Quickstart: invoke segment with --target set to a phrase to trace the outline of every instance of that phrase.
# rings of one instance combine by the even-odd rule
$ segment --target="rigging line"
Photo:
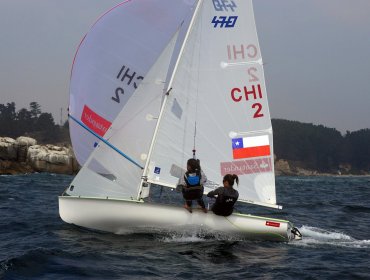
[[[199,85],[200,75],[200,71],[198,70],[197,73],[197,83],[195,105],[195,114],[194,133],[193,154],[193,157],[195,160],[196,156],[196,142],[197,124],[198,109],[199,93]],[[202,44],[202,36],[200,36],[199,41],[199,46],[200,46],[198,50],[198,61],[197,59],[198,65],[198,69],[199,69],[199,64],[201,57],[201,51],[200,51]],[[199,23],[200,21],[199,28],[201,31],[202,29],[202,18],[201,20],[202,15],[202,13],[199,18]]]
[[[109,147],[118,153],[132,163],[141,169],[144,169],[144,167],[143,167],[132,159],[117,148],[114,146],[109,142],[97,134],[85,125],[71,115],[68,115],[68,117],[78,124],[83,128],[96,137],[104,143]]]
[[[197,128],[196,124],[197,126],[196,121],[195,119],[194,135],[193,152],[192,150],[193,154],[193,158],[196,159],[196,128]]]

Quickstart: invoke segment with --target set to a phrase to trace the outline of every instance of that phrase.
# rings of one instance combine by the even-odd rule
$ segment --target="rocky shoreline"
[[[42,145],[38,145],[35,139],[28,137],[21,136],[16,139],[5,137],[0,137],[0,175],[10,175],[30,173],[41,172],[47,172],[61,174],[76,174],[80,167],[74,155],[72,147],[68,144],[53,145],[49,144]],[[351,176],[350,167],[343,166],[336,173],[320,173],[315,170],[308,170],[299,166],[299,164],[289,162],[283,159],[275,159],[275,172],[277,176],[320,176],[347,175]],[[369,176],[370,174],[365,172],[357,175],[362,175]]]
[[[21,136],[16,139],[8,137],[0,137],[0,176],[5,174],[10,175],[40,172],[46,172],[62,174],[75,174],[79,170],[79,166],[76,160],[71,146],[67,145],[58,145],[58,146],[49,144],[43,145],[38,145],[36,139]]]

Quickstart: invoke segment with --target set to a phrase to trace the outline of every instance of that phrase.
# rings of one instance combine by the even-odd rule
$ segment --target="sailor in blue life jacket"
[[[227,216],[231,215],[234,209],[234,205],[237,200],[239,196],[238,191],[233,188],[234,180],[238,186],[239,181],[238,176],[234,174],[226,174],[223,179],[223,187],[220,187],[208,193],[207,196],[213,198],[217,196],[216,201],[213,205],[211,210],[217,215],[222,216]]]
[[[181,187],[183,196],[185,200],[184,208],[188,210],[192,214],[192,201],[197,199],[197,203],[202,207],[203,212],[207,213],[207,208],[206,210],[205,204],[202,197],[204,190],[203,184],[208,180],[206,176],[201,169],[200,165],[199,160],[192,158],[187,161],[187,171],[182,178],[181,176],[178,187]]]

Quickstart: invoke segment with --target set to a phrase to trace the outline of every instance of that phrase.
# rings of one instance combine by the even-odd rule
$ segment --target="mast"
[[[193,26],[203,0],[198,0],[196,7],[194,11],[189,25],[180,50],[169,82],[166,91],[161,108],[153,136],[150,146],[146,162],[144,167],[143,174],[142,178],[140,182],[138,191],[137,200],[140,200],[143,186],[147,179],[148,168],[150,161],[154,145],[155,144],[157,135],[160,125],[167,103],[169,95],[172,89],[172,85],[177,69],[185,48],[190,33]]]

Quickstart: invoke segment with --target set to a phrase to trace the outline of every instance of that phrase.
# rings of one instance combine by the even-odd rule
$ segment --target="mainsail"
[[[149,71],[173,37],[184,18],[189,12],[195,0],[128,0],[118,5],[102,16],[92,27],[81,43],[76,54],[71,75],[69,113],[70,117],[70,133],[75,154],[79,163],[83,165],[99,141],[99,137],[107,138],[117,132],[110,126],[120,111],[127,106],[129,99],[147,77]]]
[[[175,186],[178,180],[177,168],[186,166],[187,159],[192,157],[192,151],[195,146],[202,167],[210,181],[221,184],[223,176],[228,173],[237,174],[240,179],[239,192],[240,200],[265,206],[276,207],[273,155],[273,143],[271,123],[267,100],[262,61],[255,25],[251,0],[229,1],[208,0],[199,2],[200,7],[189,30],[189,37],[185,43],[184,50],[178,65],[173,74],[173,80],[158,130],[146,173],[150,182],[167,186]]]

